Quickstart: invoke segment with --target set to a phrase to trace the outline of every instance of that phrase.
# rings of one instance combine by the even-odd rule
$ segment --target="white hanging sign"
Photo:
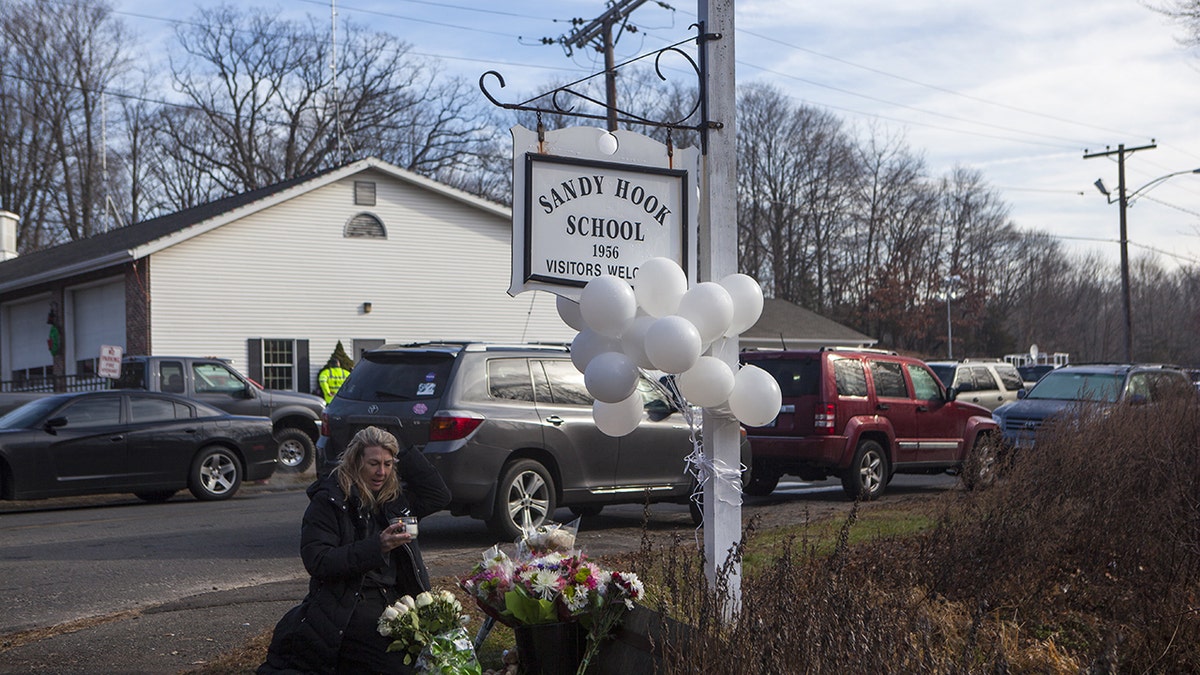
[[[579,127],[547,132],[540,142],[537,133],[518,125],[511,129],[514,138],[513,251],[510,296],[528,290],[547,290],[577,301],[584,285],[598,277],[609,274],[634,284],[641,263],[660,256],[674,261],[695,281],[698,149],[677,149],[669,156],[667,146],[643,135],[621,130],[611,133],[599,128]]]

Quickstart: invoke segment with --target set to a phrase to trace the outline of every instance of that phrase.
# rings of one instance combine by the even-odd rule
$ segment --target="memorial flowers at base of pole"
[[[579,622],[587,631],[587,647],[578,671],[583,674],[603,643],[625,616],[644,595],[644,586],[635,573],[610,570],[579,552],[544,551],[514,560],[497,547],[491,547],[470,574],[460,579],[460,584],[475,600],[481,610],[498,621],[513,628],[563,622]],[[522,551],[531,551],[526,547],[518,547]]]
[[[463,612],[461,604],[451,592],[443,590],[436,592],[422,592],[414,598],[407,595],[385,609],[378,622],[378,630],[381,635],[393,638],[388,652],[403,651],[405,665],[413,665],[417,672],[444,675],[480,675],[481,671],[472,643],[464,627],[469,619]]]

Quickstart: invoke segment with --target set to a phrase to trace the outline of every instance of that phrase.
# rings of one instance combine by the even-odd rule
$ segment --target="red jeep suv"
[[[922,361],[881,350],[824,349],[817,351],[752,351],[741,354],[742,362],[763,368],[774,376],[781,387],[782,403],[778,417],[766,426],[747,428],[752,457],[751,477],[744,491],[754,496],[772,493],[783,474],[795,474],[805,480],[822,480],[836,475],[850,497],[878,498],[894,473],[936,473],[961,470],[969,451],[998,430],[989,410],[980,406],[954,400],[954,395]]]

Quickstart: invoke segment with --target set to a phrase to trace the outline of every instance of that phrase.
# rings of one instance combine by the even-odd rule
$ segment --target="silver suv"
[[[695,481],[684,460],[692,451],[688,426],[658,382],[642,377],[637,389],[644,401],[645,417],[635,432],[620,438],[608,437],[597,428],[592,417],[592,399],[566,347],[472,343],[427,343],[386,347],[365,353],[326,409],[321,440],[318,446],[319,471],[325,473],[356,431],[369,424],[387,428],[405,445],[417,448],[437,467],[452,492],[451,513],[485,520],[500,537],[515,539],[522,528],[551,520],[557,507],[568,507],[578,515],[595,515],[607,504],[655,502],[688,503]],[[747,464],[749,446],[742,444]]]
[[[1005,403],[1017,400],[1019,391],[1025,388],[1024,380],[1015,366],[999,359],[965,359],[960,361],[932,361],[927,363],[947,388],[954,388],[955,400],[973,403],[993,410]]]

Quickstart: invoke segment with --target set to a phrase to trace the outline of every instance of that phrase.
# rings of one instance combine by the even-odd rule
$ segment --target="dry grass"
[[[734,621],[724,621],[720,590],[712,594],[701,584],[679,584],[674,579],[703,580],[697,555],[685,547],[640,552],[635,568],[653,580],[659,609],[691,624],[696,632],[687,644],[665,645],[664,673],[1080,673],[1200,673],[1200,414],[1194,406],[1125,408],[1057,427],[1039,441],[1037,449],[1011,456],[1000,480],[984,490],[949,492],[931,516],[936,525],[852,543],[860,514],[857,508],[842,525],[832,549],[814,543],[812,524],[766,536],[750,531],[738,556],[757,563],[745,566],[741,610]]]

